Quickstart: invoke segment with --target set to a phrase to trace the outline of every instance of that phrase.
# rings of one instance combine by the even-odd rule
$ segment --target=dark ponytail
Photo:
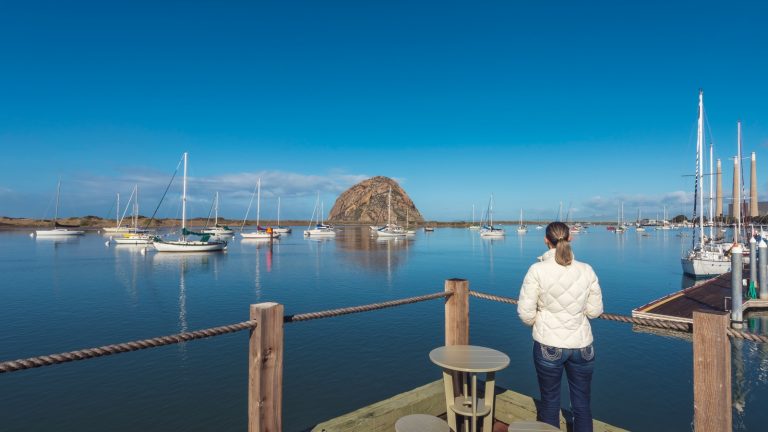
[[[555,249],[555,260],[559,265],[566,266],[570,265],[573,260],[573,255],[569,240],[569,229],[567,225],[561,222],[551,222],[546,229],[546,237],[549,242]]]

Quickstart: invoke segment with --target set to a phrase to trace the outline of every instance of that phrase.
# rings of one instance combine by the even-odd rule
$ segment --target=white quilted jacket
[[[554,259],[555,249],[551,249],[539,258],[540,262],[533,264],[526,275],[519,295],[518,314],[525,324],[532,326],[533,339],[544,345],[563,348],[582,348],[591,344],[593,340],[589,318],[597,318],[603,311],[602,295],[596,274],[589,265],[575,260],[568,266],[560,266]]]

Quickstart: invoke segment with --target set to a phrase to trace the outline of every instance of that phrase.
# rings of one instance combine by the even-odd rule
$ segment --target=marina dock
[[[693,286],[652,301],[632,310],[632,317],[662,320],[693,324],[693,311],[698,310],[703,310],[715,312],[730,312],[732,291],[731,286],[731,272],[710,279],[702,281]],[[754,299],[745,298],[742,305],[742,313],[752,309],[768,308],[768,300]],[[742,291],[747,294],[746,286]]]

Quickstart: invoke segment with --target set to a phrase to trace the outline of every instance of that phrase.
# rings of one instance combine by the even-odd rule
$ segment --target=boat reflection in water
[[[349,227],[344,229],[344,234],[336,238],[336,249],[344,252],[341,256],[364,268],[379,271],[386,271],[391,278],[392,271],[407,260],[411,246],[418,236],[381,237],[371,236],[369,226]]]

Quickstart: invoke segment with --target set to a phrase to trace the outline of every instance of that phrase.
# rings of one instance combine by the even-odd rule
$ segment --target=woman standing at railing
[[[596,275],[590,265],[575,260],[571,249],[569,228],[565,223],[553,222],[547,226],[544,242],[549,249],[529,268],[519,294],[518,314],[525,324],[531,326],[534,340],[533,354],[541,395],[541,402],[536,419],[559,428],[560,388],[564,368],[568,379],[575,432],[593,431],[590,403],[591,381],[595,359],[592,334],[589,319],[596,318],[603,313],[602,293]]]

